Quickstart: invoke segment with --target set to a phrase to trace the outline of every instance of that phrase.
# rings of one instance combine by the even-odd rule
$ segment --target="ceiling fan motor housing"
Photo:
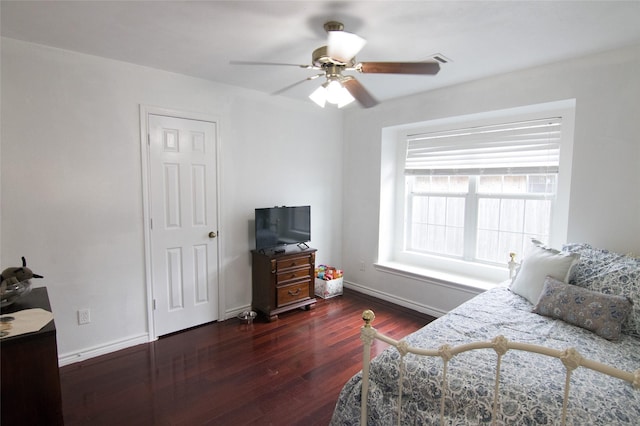
[[[321,68],[325,68],[328,66],[336,65],[345,68],[350,67],[354,67],[356,63],[355,57],[353,58],[347,63],[340,62],[332,58],[328,54],[328,50],[327,46],[323,46],[314,50],[312,54],[312,64],[317,67]]]
[[[324,28],[326,32],[333,31],[342,31],[344,30],[344,26],[341,22],[335,21],[329,21],[324,24]]]

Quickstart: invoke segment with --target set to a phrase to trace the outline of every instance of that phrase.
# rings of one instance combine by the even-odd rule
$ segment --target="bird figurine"
[[[43,278],[43,276],[34,273],[27,265],[25,257],[23,255],[22,260],[22,267],[10,267],[5,269],[0,276],[0,282],[4,282],[6,280],[10,280],[10,282],[19,282],[27,280],[33,278]]]

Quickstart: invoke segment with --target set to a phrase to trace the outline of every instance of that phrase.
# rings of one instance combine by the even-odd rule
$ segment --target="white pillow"
[[[534,246],[530,253],[523,260],[510,286],[511,291],[525,298],[534,305],[537,303],[544,286],[546,277],[550,276],[562,282],[567,283],[569,277],[573,266],[579,261],[580,255],[576,253],[563,252],[543,246],[538,240],[532,240]]]

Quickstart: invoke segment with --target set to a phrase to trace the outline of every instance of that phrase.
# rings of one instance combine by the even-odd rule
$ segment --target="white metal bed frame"
[[[397,417],[399,426],[401,421],[402,391],[404,364],[404,356],[409,353],[422,356],[439,357],[443,359],[442,396],[440,403],[440,424],[444,424],[445,418],[445,396],[447,385],[447,371],[448,363],[455,355],[472,350],[493,349],[497,354],[496,370],[492,411],[492,424],[495,425],[499,399],[499,387],[501,360],[503,355],[509,350],[515,350],[531,352],[555,358],[560,359],[566,368],[561,424],[565,426],[569,394],[571,373],[577,368],[582,366],[606,375],[621,379],[632,384],[634,389],[640,389],[640,368],[632,373],[582,357],[573,347],[562,351],[532,344],[521,343],[508,341],[504,336],[497,336],[493,340],[469,343],[456,346],[443,345],[436,349],[425,349],[412,347],[404,340],[397,341],[378,332],[371,324],[375,317],[373,311],[367,310],[361,315],[365,323],[361,330],[361,336],[364,346],[361,399],[361,424],[366,426],[369,384],[369,373],[371,357],[371,346],[375,338],[396,348],[400,355],[400,373],[398,381],[398,408]]]

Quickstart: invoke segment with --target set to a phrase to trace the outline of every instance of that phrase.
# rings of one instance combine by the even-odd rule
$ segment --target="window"
[[[503,265],[510,252],[523,250],[527,242],[532,238],[549,241],[552,202],[555,197],[556,174],[518,175],[410,176],[406,177],[407,192],[406,250],[410,251],[455,257],[473,261]]]
[[[476,116],[445,120],[436,124],[390,129],[385,140],[383,132],[383,152],[394,155],[395,167],[382,161],[382,172],[388,176],[392,168],[396,177],[393,189],[383,179],[381,191],[381,215],[379,263],[384,266],[402,264],[426,269],[464,275],[490,281],[502,280],[510,252],[523,253],[532,237],[553,244],[563,240],[566,235],[573,126],[573,100],[560,108],[532,108],[537,111],[524,113],[520,110],[502,111],[489,119]],[[388,229],[392,236],[382,235]],[[392,207],[384,209],[390,201]]]

